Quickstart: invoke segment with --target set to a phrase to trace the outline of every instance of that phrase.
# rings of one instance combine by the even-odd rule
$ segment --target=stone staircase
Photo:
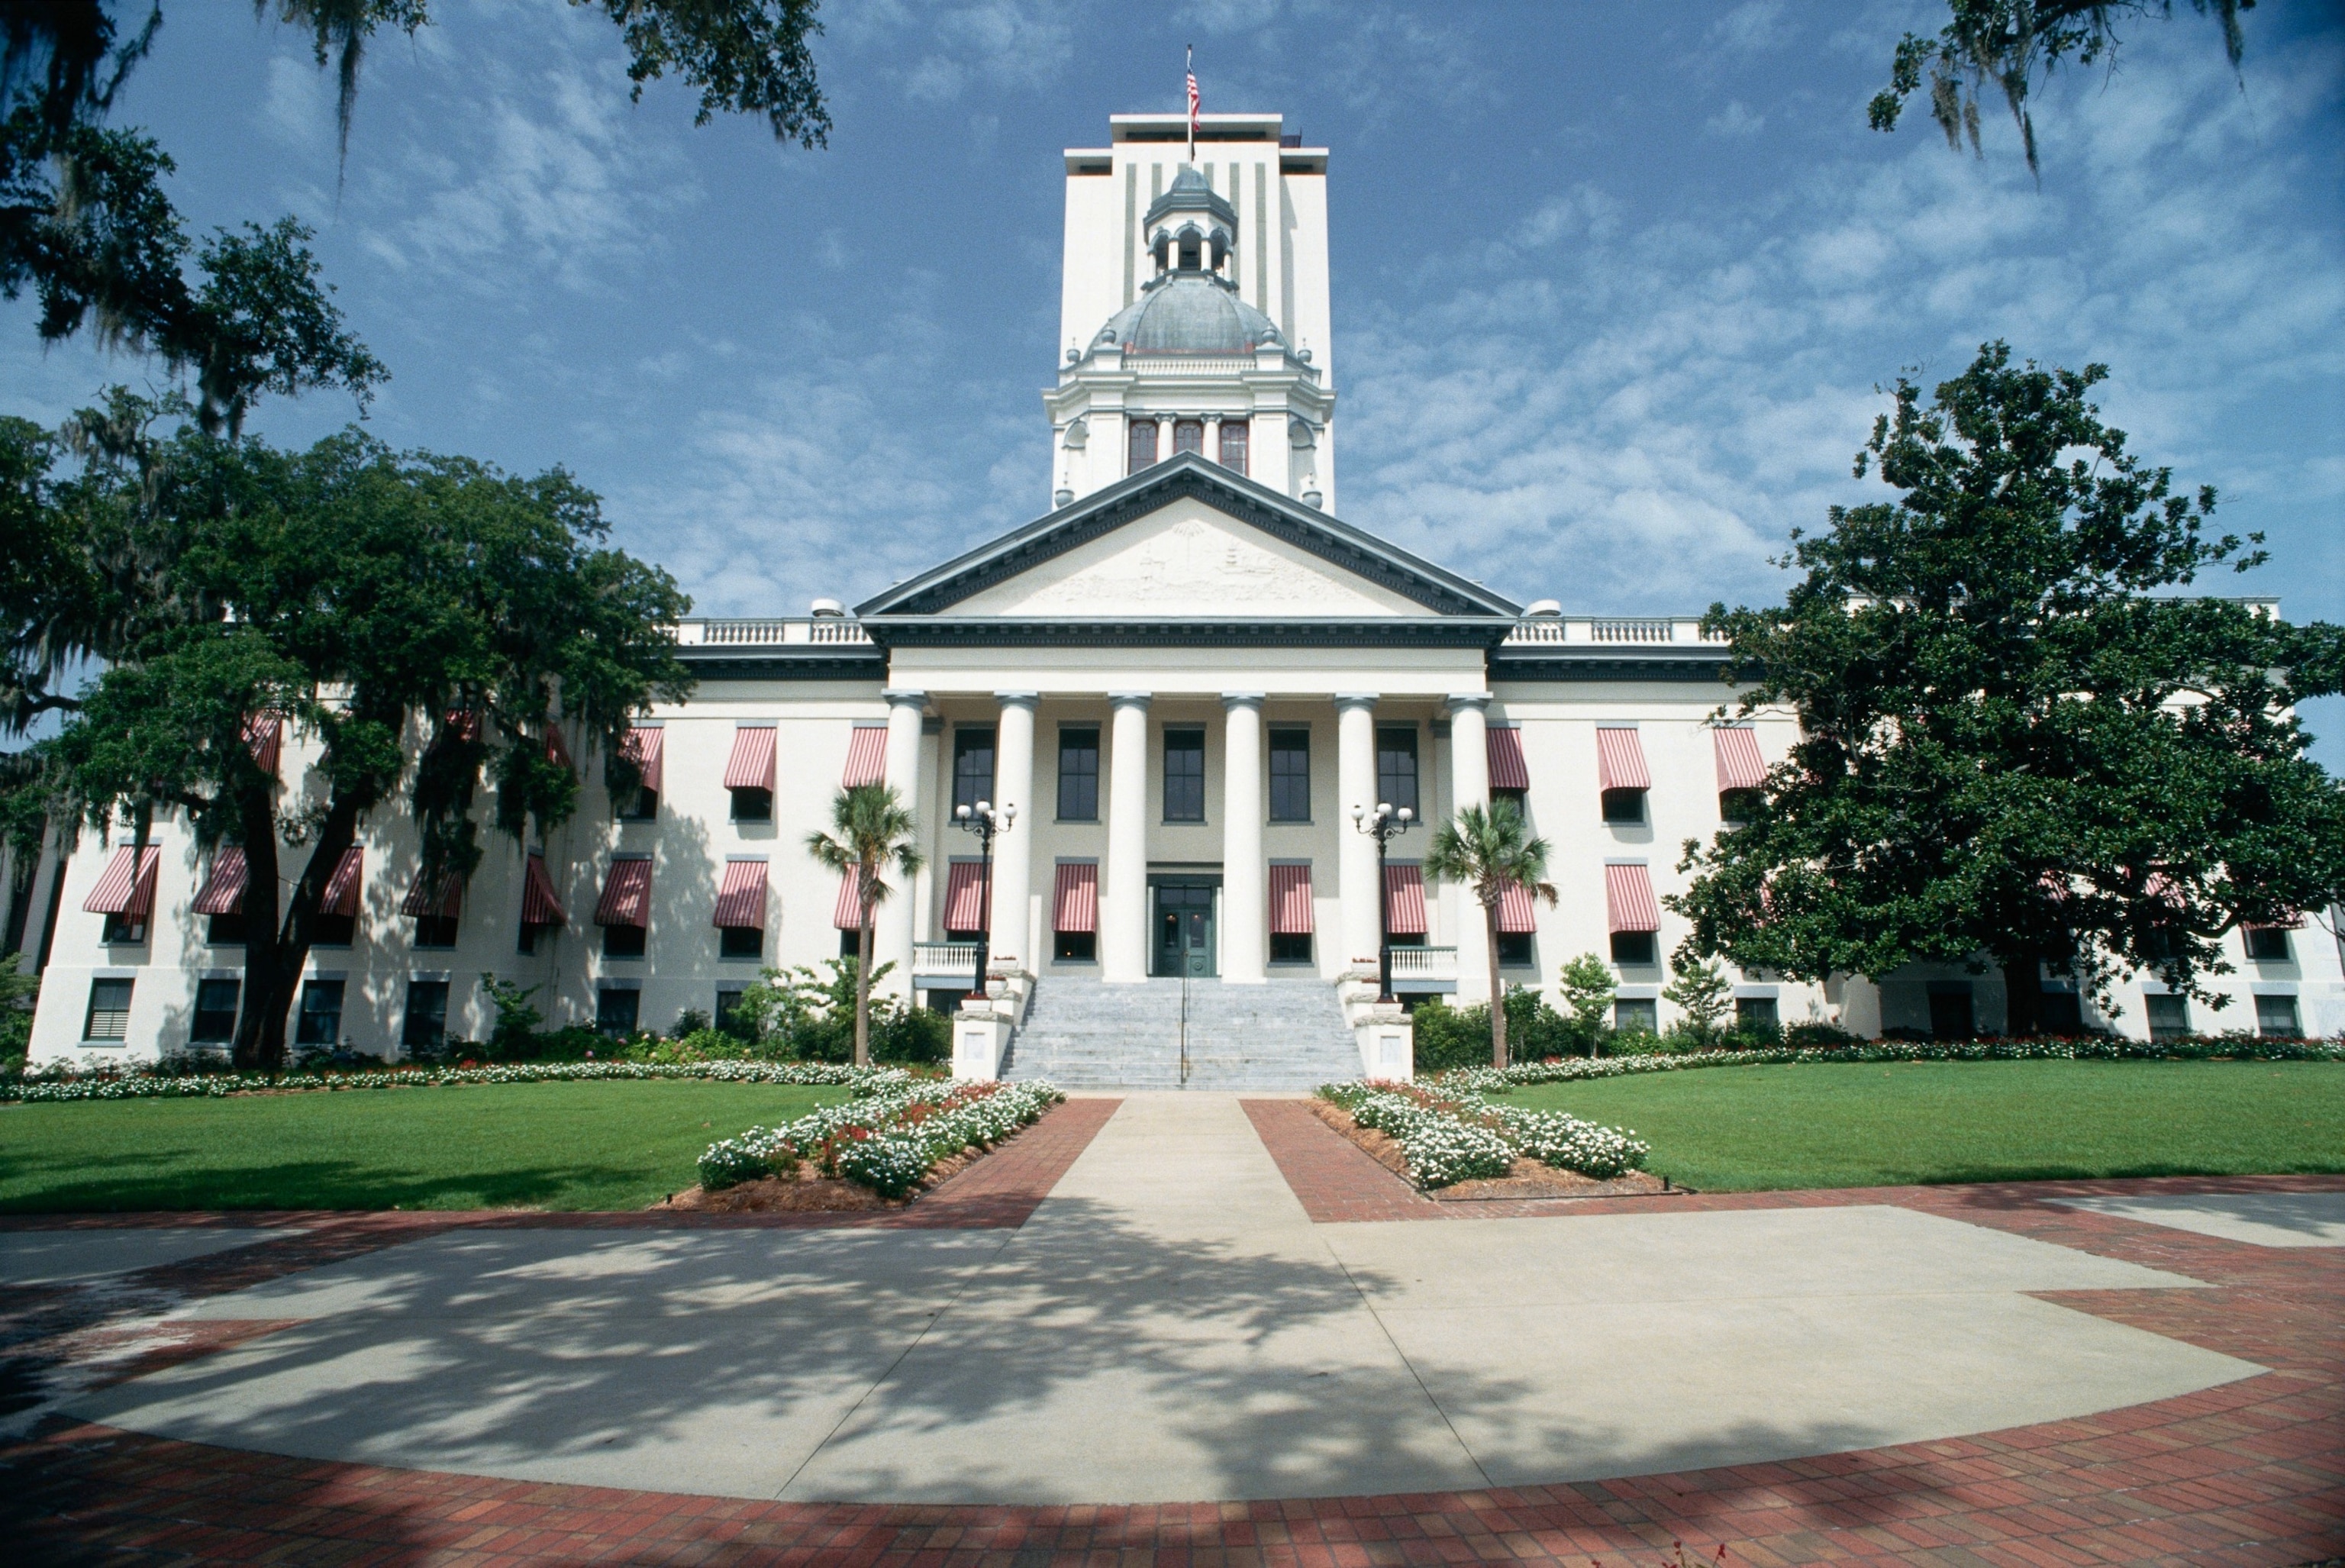
[[[1362,1075],[1358,1050],[1331,985],[1318,980],[1278,980],[1254,985],[1228,985],[1216,979],[1154,979],[1132,985],[1053,977],[1038,982],[1023,1022],[1011,1038],[1000,1072],[1005,1079],[1043,1079],[1072,1090],[1300,1091]],[[1182,1070],[1184,1029],[1187,1047],[1187,1075]]]

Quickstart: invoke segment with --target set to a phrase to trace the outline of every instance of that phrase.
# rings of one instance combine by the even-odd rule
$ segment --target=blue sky
[[[2280,595],[2291,617],[2345,617],[2345,25],[2333,6],[2278,0],[2249,15],[2244,84],[2225,66],[2212,24],[2190,12],[2132,30],[2115,70],[2063,74],[2035,103],[2044,179],[2029,178],[2007,117],[1987,114],[1985,159],[1951,153],[1924,117],[1885,137],[1862,119],[1898,33],[1944,13],[1928,1],[1420,6],[1348,0],[1196,0],[1145,8],[1072,0],[834,5],[816,52],[838,127],[827,152],[777,147],[759,122],[692,124],[689,97],[662,86],[630,106],[615,29],[556,0],[439,0],[437,26],[372,50],[339,182],[330,83],[297,36],[236,5],[177,5],[117,117],[154,129],[180,162],[174,193],[197,226],[301,214],[355,328],[394,373],[368,423],[391,443],[465,452],[521,471],[563,463],[603,494],[619,542],[673,570],[708,614],[801,613],[815,594],[858,597],[1046,509],[1049,433],[1039,404],[1057,337],[1061,148],[1101,143],[1110,112],[1178,108],[1183,44],[1193,43],[1207,109],[1277,109],[1312,143],[1328,145],[1345,515],[1524,600],[1554,596],[1576,611],[1661,612],[1776,596],[1785,533],[1869,492],[1848,466],[1895,373],[1951,374],[1990,336],[2043,361],[2110,364],[2103,406],[2141,453],[2224,492],[2223,524],[2269,533],[2273,565],[2211,588]],[[51,420],[144,367],[76,345],[42,353],[19,301],[0,331],[0,405]],[[255,427],[291,443],[351,418],[346,397],[268,403]],[[2311,714],[2331,769],[2345,766],[2345,703]]]

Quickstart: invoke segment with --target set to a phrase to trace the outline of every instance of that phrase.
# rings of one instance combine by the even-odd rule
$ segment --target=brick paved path
[[[2192,1277],[2215,1288],[2056,1292],[2057,1304],[2257,1362],[2270,1371],[2184,1397],[2067,1421],[1821,1458],[1558,1486],[1406,1496],[1132,1507],[985,1508],[785,1504],[513,1481],[281,1458],[58,1422],[0,1452],[0,1513],[19,1560],[39,1563],[507,1563],[876,1562],[949,1564],[1000,1562],[1363,1563],[1656,1562],[1679,1540],[1702,1559],[1724,1543],[1731,1561],[1760,1564],[1870,1559],[2035,1568],[2107,1563],[2297,1564],[2345,1552],[2345,1248],[2266,1248],[2049,1204],[2049,1196],[2148,1192],[2345,1191],[2345,1179],[2271,1178],[1922,1188],[1600,1200],[1526,1207],[1545,1214],[1892,1204]],[[1426,1203],[1315,1119],[1257,1104],[1247,1112],[1311,1217],[1460,1217],[1457,1206]],[[400,1225],[354,1223],[296,1247],[382,1246]]]

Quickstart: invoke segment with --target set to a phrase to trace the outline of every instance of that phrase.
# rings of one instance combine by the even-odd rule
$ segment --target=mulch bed
[[[1445,1187],[1424,1190],[1422,1196],[1438,1202],[1467,1202],[1541,1198],[1639,1196],[1688,1191],[1669,1186],[1665,1178],[1635,1170],[1617,1178],[1600,1179],[1553,1167],[1527,1157],[1517,1160],[1508,1176],[1462,1181]],[[1409,1179],[1406,1156],[1400,1145],[1383,1131],[1358,1126],[1345,1110],[1315,1096],[1307,1103],[1322,1121],[1405,1181]]]
[[[946,1180],[974,1165],[1002,1144],[984,1148],[971,1147],[934,1166],[911,1194],[900,1198],[887,1198],[868,1188],[840,1178],[822,1176],[812,1162],[801,1162],[795,1177],[768,1176],[712,1192],[697,1185],[649,1207],[652,1212],[751,1213],[830,1213],[894,1210],[903,1208]]]

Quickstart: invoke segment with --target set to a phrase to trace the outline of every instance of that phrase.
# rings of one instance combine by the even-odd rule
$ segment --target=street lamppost
[[[1392,950],[1388,921],[1386,868],[1389,840],[1409,830],[1416,813],[1408,807],[1395,808],[1380,801],[1372,811],[1355,804],[1351,812],[1355,830],[1371,835],[1376,842],[1380,983],[1377,1002],[1387,1004],[1396,1001],[1392,988]]]
[[[1018,812],[1014,802],[996,809],[981,799],[973,809],[966,803],[956,807],[955,816],[959,827],[978,836],[981,846],[980,912],[971,999],[985,1000],[990,942],[990,866],[994,837],[1010,830]]]

